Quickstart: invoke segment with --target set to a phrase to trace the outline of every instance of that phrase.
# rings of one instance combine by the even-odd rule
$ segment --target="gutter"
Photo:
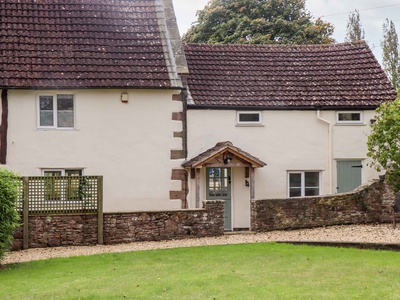
[[[329,194],[334,194],[333,189],[333,175],[332,177],[333,163],[332,148],[333,144],[332,135],[333,127],[332,123],[327,120],[322,118],[320,115],[320,110],[317,110],[317,119],[324,123],[328,125],[328,162],[329,182]]]

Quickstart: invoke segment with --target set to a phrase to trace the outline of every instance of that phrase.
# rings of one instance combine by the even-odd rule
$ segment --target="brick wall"
[[[203,201],[203,209],[171,211],[147,212],[117,213],[105,213],[103,216],[103,238],[105,244],[110,244],[139,241],[147,241],[190,238],[199,237],[224,235],[223,201]],[[64,246],[93,245],[97,244],[97,215],[51,215],[47,216],[29,216],[29,248],[34,248]],[[23,243],[23,236],[22,227],[16,231],[13,250],[18,250],[22,249]]]
[[[327,196],[296,198],[253,200],[251,203],[251,228],[255,231],[261,231],[315,227],[332,225],[353,224],[380,222],[387,220],[389,212],[386,208],[389,204],[390,200],[390,191],[384,183],[376,181],[371,184],[366,185],[359,188],[353,192]],[[383,199],[386,194],[386,200]]]

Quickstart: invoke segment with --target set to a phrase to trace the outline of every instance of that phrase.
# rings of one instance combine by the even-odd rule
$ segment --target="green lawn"
[[[400,299],[400,253],[394,252],[322,247],[299,246],[271,243],[199,247],[111,254],[105,254],[82,257],[61,258],[9,265],[0,271],[0,299]]]

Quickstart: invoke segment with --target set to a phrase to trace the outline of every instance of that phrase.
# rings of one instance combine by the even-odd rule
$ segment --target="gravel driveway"
[[[151,242],[137,242],[125,244],[88,246],[79,246],[48,248],[40,248],[11,252],[6,253],[5,259],[1,262],[4,264],[37,260],[59,257],[64,257],[96,254],[103,253],[122,252],[183,247],[247,243],[267,242],[276,241],[303,242],[325,242],[348,243],[400,244],[400,225],[394,230],[391,224],[380,224],[378,225],[355,225],[333,226],[320,228],[286,231],[274,231],[263,233],[253,233],[249,232],[239,233],[229,233],[219,237],[212,237],[178,240]]]

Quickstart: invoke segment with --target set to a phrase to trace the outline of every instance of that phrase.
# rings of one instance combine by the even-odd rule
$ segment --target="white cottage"
[[[58,1],[5,0],[0,2],[0,48],[2,54],[0,64],[0,86],[2,90],[2,113],[0,159],[3,166],[25,176],[60,175],[104,175],[104,211],[161,210],[180,209],[185,203],[182,179],[182,163],[185,157],[183,138],[183,111],[181,75],[188,73],[171,0],[144,0],[138,1],[116,0],[80,0]]]
[[[250,199],[331,194],[350,190],[378,175],[367,166],[365,139],[376,108],[383,101],[395,99],[395,92],[365,42],[317,46],[186,45],[185,56],[178,31],[171,0],[79,0],[59,1],[3,0],[0,4],[0,48],[2,54],[0,64],[1,111],[0,142],[0,164],[24,176],[54,176],[99,175],[104,177],[104,212],[171,210],[186,208],[198,208],[205,199],[225,199],[225,230],[250,228]]]
[[[366,142],[370,124],[374,118],[374,111],[382,102],[395,99],[396,93],[366,43],[362,41],[355,43],[304,46],[272,45],[222,45],[186,44],[185,51],[190,74],[188,78],[188,160],[183,166],[191,172],[188,203],[190,207],[197,207],[200,199],[225,199],[225,230],[250,228],[250,199],[293,197],[332,194],[349,191],[370,180],[377,178],[378,174],[368,166]]]

